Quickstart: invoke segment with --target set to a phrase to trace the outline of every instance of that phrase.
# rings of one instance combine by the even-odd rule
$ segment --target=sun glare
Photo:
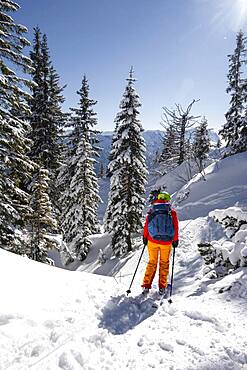
[[[246,23],[247,19],[247,0],[234,0],[234,1],[236,8],[236,26],[239,27],[243,26]]]
[[[247,11],[247,0],[235,0],[236,2],[236,4],[240,13],[240,15],[246,15]]]
[[[239,31],[239,29],[247,27],[247,0],[218,0],[214,2],[215,5],[215,13],[212,20],[212,24],[217,27],[225,26],[226,24],[230,28],[235,32]]]

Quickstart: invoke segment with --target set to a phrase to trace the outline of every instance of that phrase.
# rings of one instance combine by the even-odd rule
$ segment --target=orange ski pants
[[[164,245],[148,241],[148,248],[149,260],[146,269],[143,281],[142,287],[151,288],[154,277],[156,272],[158,261],[158,257],[160,257],[159,262],[159,288],[166,288],[167,284],[167,279],[169,271],[169,259],[172,245]]]

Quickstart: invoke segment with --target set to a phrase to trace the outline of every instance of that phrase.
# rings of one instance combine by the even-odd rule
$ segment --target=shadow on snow
[[[141,295],[134,297],[127,297],[124,295],[120,295],[122,296],[113,297],[108,301],[106,305],[102,311],[103,314],[100,321],[99,326],[105,328],[110,332],[115,335],[123,334],[132,329],[146,319],[154,314],[158,307],[153,307],[154,300],[150,298],[145,298]]]

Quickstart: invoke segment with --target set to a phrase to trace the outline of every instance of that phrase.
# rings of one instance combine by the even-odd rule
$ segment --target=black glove
[[[175,248],[178,246],[179,241],[177,240],[178,241],[173,241],[172,243],[172,247]]]
[[[143,244],[146,245],[147,245],[148,241],[148,239],[144,237],[143,238]]]

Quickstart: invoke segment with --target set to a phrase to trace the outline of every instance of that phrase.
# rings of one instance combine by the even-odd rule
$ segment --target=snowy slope
[[[153,178],[153,180],[155,180],[151,185],[156,188],[160,187],[172,194],[181,189],[184,185],[188,183],[195,174],[198,173],[198,167],[195,162],[190,160],[186,160],[179,166],[172,170],[168,173],[162,176],[157,179]],[[162,169],[162,164],[160,167],[161,171]]]
[[[211,210],[225,208],[238,204],[239,206],[247,207],[247,151],[224,159],[216,162],[207,167],[205,171],[206,177],[206,181],[204,181],[201,175],[197,175],[177,192],[173,199],[175,205],[179,215],[180,220],[195,218],[202,216],[206,216]]]
[[[247,323],[246,313],[247,301],[247,267],[239,267],[228,276],[211,279],[207,274],[208,269],[198,251],[197,243],[210,242],[223,248],[231,242],[231,250],[226,251],[232,260],[234,242],[237,247],[234,253],[235,259],[241,243],[241,254],[247,248],[246,225],[230,240],[226,231],[216,220],[224,219],[226,215],[241,215],[241,219],[246,220],[247,216],[242,217],[242,210],[235,208],[224,211],[216,210],[237,204],[245,208],[247,196],[247,174],[246,167],[247,153],[242,153],[217,162],[206,169],[206,182],[197,175],[173,197],[181,219],[186,220],[180,222],[180,244],[176,252],[174,290],[173,302],[170,306],[166,300],[161,307],[157,298],[157,275],[150,296],[145,299],[140,295],[140,288],[148,257],[145,251],[132,287],[130,297],[126,294],[142,250],[141,238],[135,237],[136,250],[121,259],[111,257],[109,234],[92,235],[93,247],[83,264],[76,262],[69,267],[78,271],[69,271],[44,265],[10,253],[0,249],[1,304],[0,309],[0,370],[24,370],[28,369],[45,370],[93,370],[120,369],[227,370],[247,369],[247,339],[246,335]],[[154,300],[158,303],[158,307],[152,307]]]
[[[185,221],[181,223],[180,244],[176,254],[174,293],[173,302],[170,306],[167,302],[157,308],[152,308],[151,298],[141,301],[139,294],[141,282],[147,259],[146,250],[141,262],[130,296],[126,297],[125,293],[140,255],[141,249],[127,257],[123,264],[114,265],[114,277],[109,277],[77,271],[73,272],[43,265],[0,249],[0,278],[3,283],[1,291],[0,322],[1,326],[0,337],[0,370],[8,370],[37,369],[42,370],[105,369],[205,369],[226,370],[247,368],[246,340],[247,268],[242,268],[220,280],[207,280],[203,275],[203,263],[196,246],[199,241],[208,239],[207,218],[200,218],[191,222]],[[216,224],[210,228],[211,237],[217,239],[224,235]],[[110,259],[104,267],[104,274],[112,275],[112,263]],[[99,248],[108,242],[97,237],[96,242]],[[91,266],[94,262],[92,255]],[[154,290],[157,283],[155,278]]]

